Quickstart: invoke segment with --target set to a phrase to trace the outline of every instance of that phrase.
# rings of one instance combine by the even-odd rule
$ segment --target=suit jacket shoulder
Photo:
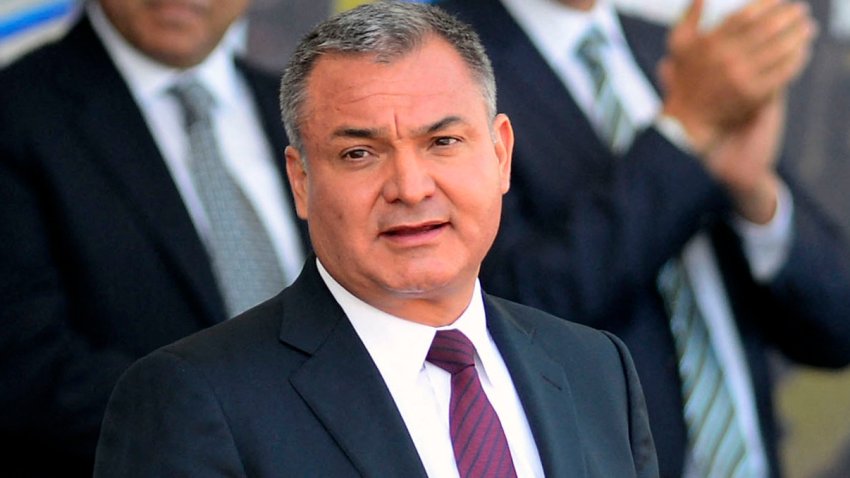
[[[97,473],[106,476],[143,476],[155,471],[167,474],[192,470],[200,476],[223,474],[259,476],[424,476],[424,468],[383,379],[342,311],[323,284],[311,260],[294,285],[275,298],[237,318],[201,332],[158,351],[134,365],[120,381],[111,399],[98,451]],[[614,338],[505,301],[487,298],[488,326],[502,352],[529,416],[547,476],[657,476],[657,466],[636,376],[625,348]],[[200,446],[195,446],[195,434],[208,433]],[[536,338],[545,336],[552,341],[538,347]],[[151,424],[169,423],[155,433]],[[601,462],[597,456],[613,456]]]
[[[642,388],[629,351],[620,339],[608,332],[602,331],[507,300],[487,296],[485,301],[488,318],[488,327],[512,373],[538,443],[557,443],[565,449],[555,454],[559,458],[565,457],[575,438],[568,430],[579,430],[585,470],[588,476],[658,476],[658,463]],[[569,468],[571,464],[543,455],[547,476],[582,476],[581,469]],[[561,389],[555,400],[573,405],[572,414],[553,404],[546,410],[539,405],[545,402],[549,384]],[[547,385],[535,384],[532,378],[541,376]],[[615,464],[626,455],[632,461],[624,463]],[[548,359],[559,365],[554,368],[546,367]],[[607,415],[610,421],[600,420],[600,413]],[[598,455],[607,457],[605,462],[597,461]],[[576,423],[567,428],[562,427],[564,423]],[[562,382],[556,375],[562,373]],[[509,337],[518,330],[519,334]]]
[[[110,401],[97,457],[96,473],[105,476],[150,476],[166,469],[165,475],[189,469],[199,476],[233,475],[238,476],[395,476],[426,477],[403,422],[376,367],[342,311],[322,283],[314,264],[310,259],[296,283],[276,297],[241,316],[201,332],[158,351],[134,365],[120,381]],[[195,435],[211,429],[227,431],[225,435],[215,435],[214,444],[200,449],[190,445]],[[166,421],[174,425],[155,435],[147,433],[146,423]],[[166,444],[170,451],[158,454],[156,462],[146,459],[155,443]],[[154,383],[165,383],[164,387],[148,388]],[[126,435],[128,428],[139,432]]]

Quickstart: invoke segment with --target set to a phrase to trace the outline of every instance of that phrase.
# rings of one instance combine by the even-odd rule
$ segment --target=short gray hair
[[[433,5],[395,1],[379,1],[371,4],[365,4],[337,15],[321,23],[302,39],[288,63],[282,78],[280,101],[283,122],[291,144],[303,154],[303,141],[300,133],[302,108],[306,100],[307,81],[318,59],[324,54],[330,53],[353,54],[375,54],[377,62],[388,63],[414,50],[431,34],[447,41],[456,50],[470,70],[474,79],[479,85],[490,117],[496,117],[496,87],[492,67],[478,36],[471,27]]]

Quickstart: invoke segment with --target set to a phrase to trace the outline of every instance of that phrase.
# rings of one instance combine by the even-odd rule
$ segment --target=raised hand
[[[805,3],[780,0],[755,0],[710,31],[702,31],[699,25],[705,0],[694,0],[683,18],[673,29],[668,40],[668,54],[660,64],[659,72],[664,91],[663,113],[677,119],[688,134],[694,148],[699,153],[707,153],[720,142],[725,133],[749,122],[759,109],[776,97],[805,67],[817,28]]]

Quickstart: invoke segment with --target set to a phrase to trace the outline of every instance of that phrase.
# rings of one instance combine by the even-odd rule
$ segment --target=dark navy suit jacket
[[[223,301],[212,274],[209,259],[154,140],[130,92],[85,17],[61,41],[36,52],[0,72],[0,232],[0,426],[0,474],[11,476],[90,476],[99,427],[108,397],[121,372],[141,355],[226,318]],[[286,142],[277,107],[278,79],[242,65],[238,66],[253,92],[271,146],[282,155]]]
[[[457,0],[441,4],[476,28],[492,60],[498,86],[498,110],[510,116],[516,135],[511,189],[506,197],[500,234],[482,269],[482,284],[492,293],[563,316],[569,316],[620,336],[631,350],[644,388],[663,477],[681,476],[686,440],[674,344],[656,282],[660,267],[671,258],[700,230],[710,235],[744,347],[761,426],[772,468],[777,473],[776,430],[771,399],[772,390],[766,351],[776,347],[793,360],[820,366],[843,366],[850,362],[850,257],[845,240],[789,175],[783,175],[794,197],[793,241],[788,261],[769,284],[759,285],[752,277],[738,237],[728,225],[731,204],[723,189],[694,158],[679,150],[652,127],[641,133],[624,157],[614,157],[601,142],[566,88],[499,0]],[[665,29],[624,15],[620,20],[634,56],[648,78],[653,79],[656,63],[665,51]]]
[[[314,258],[310,258],[298,280],[278,296],[238,317],[157,351],[136,363],[119,381],[108,407],[98,448],[95,476],[110,477],[193,476],[312,477],[425,477],[425,471],[403,421],[378,370],[362,342],[318,274]],[[520,305],[484,295],[487,327],[506,363],[527,416],[547,477],[657,477],[657,463],[639,382],[626,347],[615,337]]]

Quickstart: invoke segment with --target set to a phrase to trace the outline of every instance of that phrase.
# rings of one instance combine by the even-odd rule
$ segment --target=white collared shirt
[[[580,39],[595,24],[609,40],[604,53],[605,63],[615,73],[610,76],[626,112],[638,129],[650,127],[656,122],[661,108],[661,100],[637,64],[626,41],[616,12],[608,0],[598,0],[594,8],[586,12],[571,9],[553,0],[500,0],[560,78],[587,117],[591,117],[593,97],[592,80],[575,55]],[[713,248],[706,234],[700,232],[683,248],[682,259],[685,269],[694,288],[697,304],[707,323],[712,342],[725,373],[745,430],[745,436],[752,450],[756,450],[754,461],[758,472],[754,477],[767,476],[767,463],[746,358]],[[766,282],[774,278],[787,259],[793,237],[793,199],[786,187],[782,185],[776,214],[771,222],[765,225],[757,225],[737,217],[732,223],[740,236],[750,268],[757,281]],[[669,138],[677,145],[678,138]]]
[[[215,99],[214,123],[225,166],[254,208],[271,239],[287,283],[291,283],[300,271],[304,257],[296,222],[279,170],[274,163],[283,160],[283,151],[273,152],[265,134],[252,92],[234,65],[231,42],[224,39],[202,64],[185,71],[165,66],[144,55],[125,40],[108,20],[98,2],[88,2],[87,11],[94,29],[130,90],[162,155],[192,220],[203,241],[208,244],[210,233],[209,221],[191,178],[189,168],[189,145],[183,124],[183,114],[177,101],[167,90],[185,75],[193,75],[208,89]]]
[[[632,125],[647,125],[652,123],[657,115],[658,101],[651,84],[643,74],[630,52],[619,21],[613,8],[606,2],[598,2],[592,10],[585,12],[568,8],[553,0],[503,0],[503,4],[515,19],[562,82],[587,117],[592,117],[594,98],[594,83],[576,54],[580,43],[592,25],[596,26],[609,42],[602,52],[603,58],[610,70],[609,79],[616,91],[629,91],[628,98],[621,98],[622,105]]]
[[[451,442],[449,423],[449,407],[451,392],[451,374],[425,360],[436,331],[442,329],[458,329],[468,337],[476,349],[476,368],[484,390],[500,420],[506,436],[518,477],[544,477],[543,471],[536,445],[524,411],[507,368],[487,329],[484,307],[480,286],[477,281],[469,306],[453,324],[447,327],[435,328],[393,316],[379,310],[357,298],[335,281],[317,259],[320,274],[336,301],[340,304],[378,369],[397,407],[429,477],[436,478],[459,477]]]

